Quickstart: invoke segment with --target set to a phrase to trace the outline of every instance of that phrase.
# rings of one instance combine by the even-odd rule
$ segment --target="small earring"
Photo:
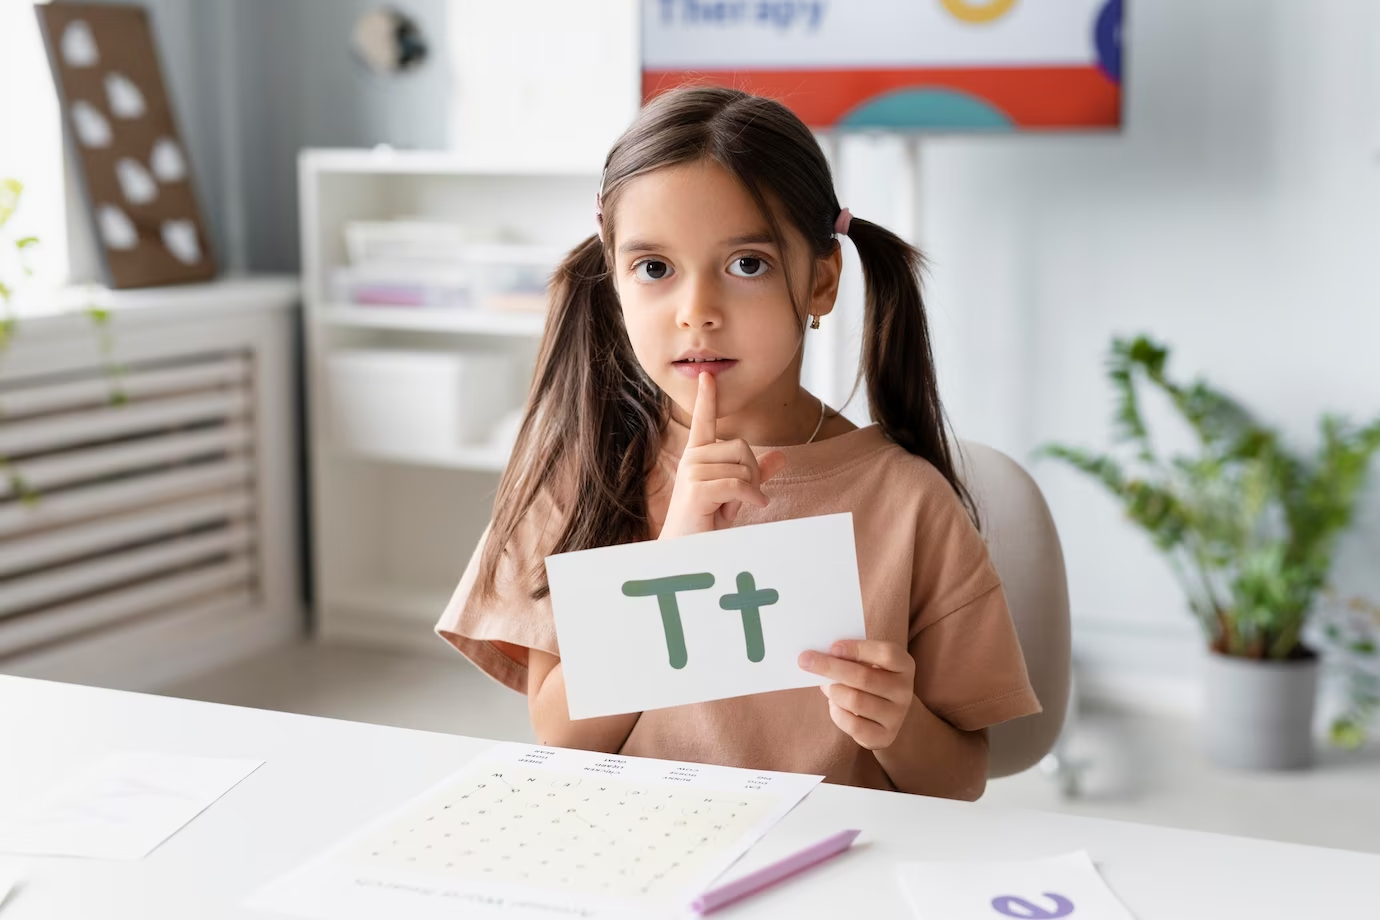
[[[811,329],[816,330],[820,329],[820,315],[812,315],[810,326]]]

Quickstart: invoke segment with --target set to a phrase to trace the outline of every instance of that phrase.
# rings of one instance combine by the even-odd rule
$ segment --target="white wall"
[[[1372,267],[1380,253],[1380,17],[1372,0],[1132,0],[1127,18],[1127,129],[1120,134],[937,138],[924,141],[919,234],[933,262],[929,293],[947,403],[960,435],[992,443],[1025,461],[1034,446],[1052,439],[1105,447],[1111,403],[1101,364],[1111,335],[1148,331],[1175,346],[1174,372],[1206,375],[1304,443],[1310,443],[1317,414],[1330,409],[1362,417],[1380,414],[1380,285]],[[160,20],[192,42],[177,50],[162,41],[179,109],[190,93],[208,111],[223,96],[207,68],[220,48],[236,48],[237,148],[243,157],[250,265],[258,269],[296,266],[295,151],[305,144],[443,146],[459,63],[449,62],[443,42],[451,0],[410,0],[402,5],[437,39],[432,64],[414,76],[382,81],[358,69],[347,52],[349,26],[368,0],[228,0],[233,35],[228,45],[222,15],[186,16],[190,0],[156,0]],[[1160,680],[1168,697],[1190,697],[1198,642],[1177,588],[1149,545],[1094,487],[1056,466],[1035,466],[1061,528],[1069,565],[1078,652],[1089,674]],[[852,136],[834,150],[841,196],[854,212],[903,229],[914,220],[899,141]],[[810,378],[830,401],[841,402],[852,382],[859,288],[855,277],[844,288],[845,303],[818,336]],[[1378,482],[1338,565],[1340,587],[1380,598],[1380,488]],[[534,80],[565,80],[568,58],[534,53],[525,65]],[[219,135],[188,112],[193,149],[214,163]],[[614,111],[627,104],[621,93],[586,100],[591,110]],[[631,36],[628,20],[609,16],[610,31]],[[220,221],[226,205],[212,191],[212,210]],[[625,0],[599,0],[632,16]]]
[[[1373,57],[1380,31],[1380,8],[1370,0],[1148,0],[1129,4],[1127,128],[1122,135],[935,140],[927,144],[924,176],[926,244],[934,260],[933,302],[941,329],[944,383],[953,418],[963,434],[988,441],[1024,459],[1034,446],[1052,439],[1098,447],[1108,445],[1110,397],[1100,366],[1111,335],[1146,331],[1175,346],[1172,370],[1181,376],[1204,374],[1305,445],[1312,445],[1317,415],[1328,409],[1365,419],[1380,415],[1380,183],[1380,101]],[[1078,652],[1093,676],[1158,677],[1192,673],[1199,644],[1180,593],[1148,543],[1094,486],[1050,463],[1035,467],[1061,530],[1068,562]],[[1339,587],[1380,597],[1380,488],[1373,488],[1356,532],[1345,542],[1336,573]]]

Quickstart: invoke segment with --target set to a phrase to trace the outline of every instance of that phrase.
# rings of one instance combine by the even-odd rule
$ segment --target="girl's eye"
[[[741,257],[733,261],[729,267],[729,273],[737,277],[750,278],[755,278],[763,276],[768,268],[767,264],[763,259],[755,257]]]
[[[663,280],[672,274],[672,269],[666,262],[654,259],[646,259],[634,264],[633,271],[638,281],[651,282]]]

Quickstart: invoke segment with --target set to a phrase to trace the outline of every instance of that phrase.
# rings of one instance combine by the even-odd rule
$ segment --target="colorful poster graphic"
[[[896,0],[642,0],[642,75],[644,100],[685,83],[729,85],[783,100],[812,127],[823,129],[878,129],[935,131],[1117,129],[1123,120],[1121,84],[1123,0]]]

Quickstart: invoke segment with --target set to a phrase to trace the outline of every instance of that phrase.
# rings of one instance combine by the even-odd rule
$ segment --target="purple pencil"
[[[764,889],[847,850],[859,834],[861,830],[846,830],[837,833],[815,844],[732,882],[705,892],[690,905],[690,910],[699,915],[704,915]]]

